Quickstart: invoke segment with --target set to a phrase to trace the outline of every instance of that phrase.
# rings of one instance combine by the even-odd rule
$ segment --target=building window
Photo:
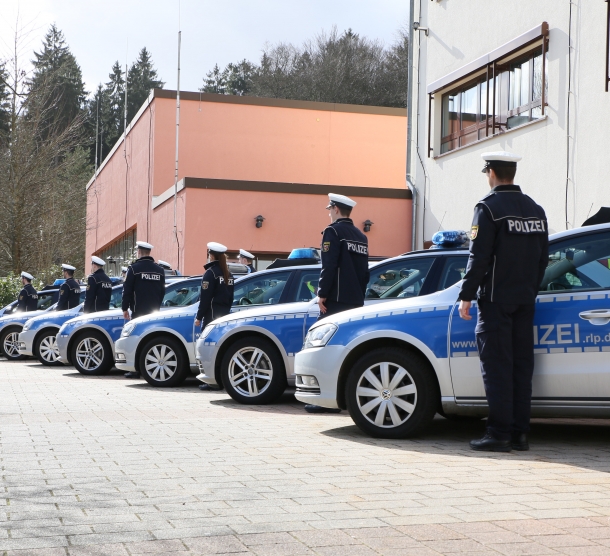
[[[486,73],[472,81],[442,96],[441,154],[446,153],[479,140],[519,126],[542,117],[544,112],[543,105],[548,97],[548,81],[545,74],[547,65],[543,59],[546,55],[542,46],[504,64],[494,63],[488,65]]]
[[[124,236],[107,246],[102,250],[95,254],[107,262],[106,269],[106,273],[110,276],[120,276],[122,266],[126,266],[136,259],[135,245],[137,240],[137,230],[135,229],[127,232]]]

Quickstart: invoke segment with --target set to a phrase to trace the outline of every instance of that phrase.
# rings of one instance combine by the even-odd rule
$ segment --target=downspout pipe
[[[412,226],[411,249],[412,251],[416,250],[417,243],[416,238],[417,198],[417,192],[411,172],[412,152],[411,144],[413,136],[413,128],[412,124],[413,116],[413,102],[415,91],[413,85],[413,64],[414,58],[413,54],[414,42],[414,18],[415,0],[410,0],[409,46],[408,55],[407,111],[406,172],[406,178],[407,186],[411,192],[412,196]]]

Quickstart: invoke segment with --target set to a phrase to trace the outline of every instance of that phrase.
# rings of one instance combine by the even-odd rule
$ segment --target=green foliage
[[[222,71],[217,65],[205,76],[202,91],[219,94],[242,95],[367,105],[406,107],[407,86],[408,34],[400,30],[398,41],[387,49],[380,42],[362,37],[350,29],[340,35],[335,28],[330,34],[320,34],[300,47],[287,43],[281,43],[265,48],[258,65],[245,60],[236,64],[230,63]]]
[[[17,299],[17,297],[23,286],[20,277],[11,273],[4,277],[0,278],[0,309]]]
[[[152,89],[164,87],[164,82],[159,79],[150,54],[144,46],[139,53],[138,58],[132,65],[129,70],[127,78],[128,91],[127,100],[128,107],[127,116],[128,122],[131,121],[148,97]]]

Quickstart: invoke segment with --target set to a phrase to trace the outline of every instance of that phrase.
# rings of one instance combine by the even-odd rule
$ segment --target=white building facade
[[[474,206],[489,190],[482,168],[481,152],[505,150],[522,155],[515,181],[546,210],[551,232],[577,227],[602,206],[610,206],[610,63],[609,48],[610,6],[606,0],[416,0],[413,17],[415,21],[413,56],[413,111],[409,177],[417,190],[416,247],[421,249],[438,229],[469,230]]]

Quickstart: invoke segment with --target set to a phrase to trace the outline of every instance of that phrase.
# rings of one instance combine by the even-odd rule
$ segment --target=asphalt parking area
[[[456,423],[437,417],[427,434],[415,440],[393,441],[371,439],[360,433],[346,413],[310,415],[289,395],[274,406],[249,407],[236,404],[224,393],[199,391],[194,380],[177,389],[152,389],[144,381],[126,380],[117,371],[101,377],[84,377],[71,368],[49,368],[30,361],[12,362],[0,360],[0,452],[3,495],[0,501],[0,554],[56,555],[199,554],[308,555],[423,555],[454,554],[493,555],[560,554],[595,556],[610,554],[610,420],[538,420],[534,423],[531,452],[492,455],[470,452],[466,442],[482,432],[482,422]]]

